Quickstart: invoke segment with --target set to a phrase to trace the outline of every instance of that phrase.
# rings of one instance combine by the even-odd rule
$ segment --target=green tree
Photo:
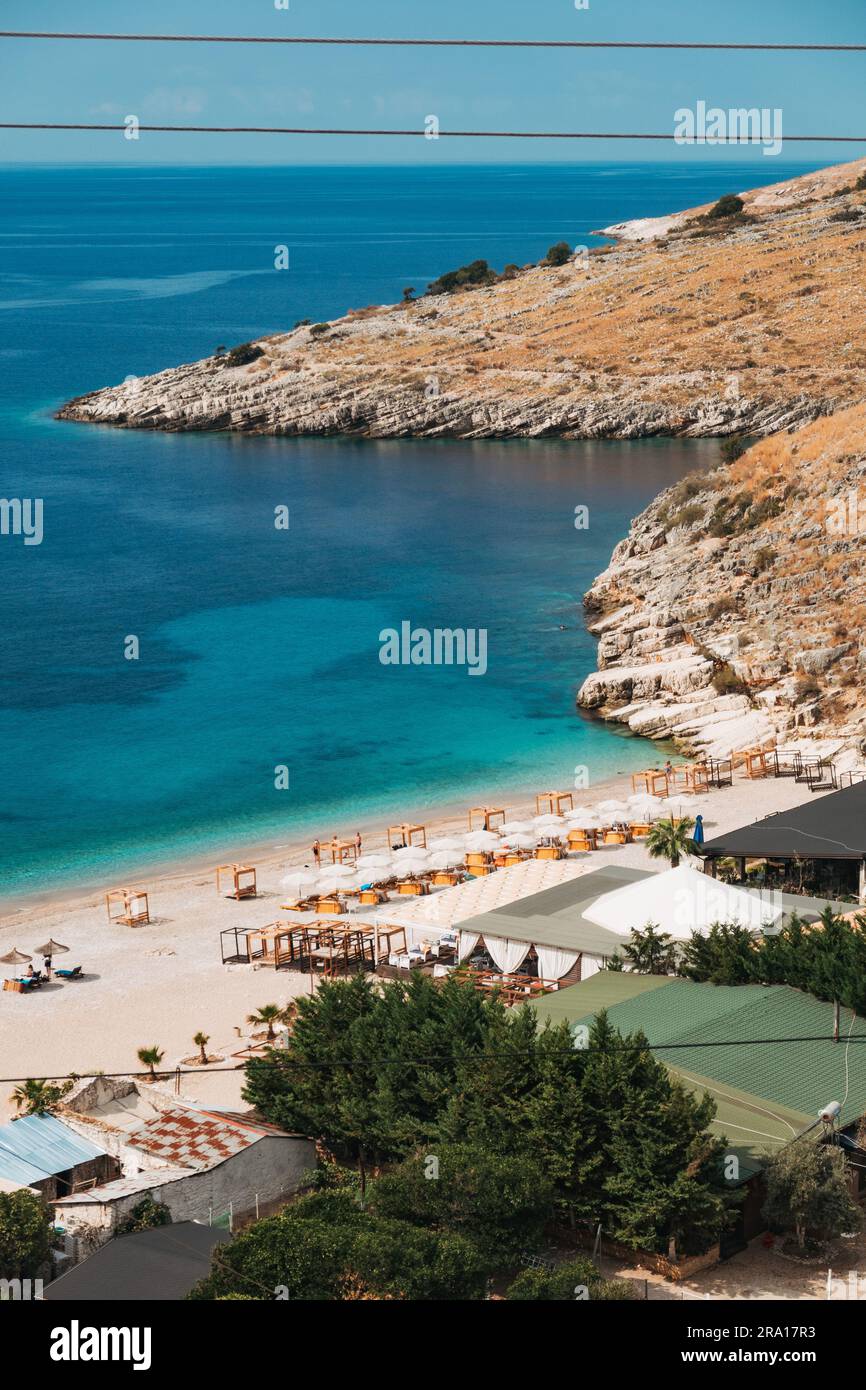
[[[745,204],[737,195],[729,194],[721,197],[708,213],[708,217],[714,219],[721,219],[737,215],[743,211]]]
[[[551,246],[548,251],[546,257],[546,264],[556,267],[564,265],[571,260],[573,253],[571,246],[565,241],[561,241]]]
[[[803,1248],[809,1235],[833,1239],[846,1232],[859,1231],[863,1223],[862,1215],[850,1192],[846,1160],[840,1149],[803,1136],[770,1157],[765,1168],[767,1196],[762,1213],[770,1225],[796,1234],[798,1246]]]
[[[26,1115],[38,1115],[48,1113],[58,1105],[70,1090],[73,1084],[71,1080],[58,1084],[39,1079],[29,1079],[14,1089],[12,1098],[19,1112],[23,1109]]]
[[[756,934],[738,923],[713,923],[707,933],[693,932],[689,941],[682,947],[678,973],[689,979],[721,985],[737,985],[749,983],[759,978],[761,973],[760,950]]]
[[[275,1217],[260,1221],[216,1252],[210,1273],[191,1293],[193,1300],[223,1298],[236,1292],[260,1299],[287,1297],[292,1300],[333,1301],[345,1298],[347,1286],[361,1287],[376,1296],[424,1300],[481,1298],[485,1280],[483,1259],[470,1243],[459,1236],[422,1229],[410,1223],[386,1218],[359,1207],[351,1193],[338,1191],[303,1197]]]
[[[623,948],[625,959],[636,973],[654,975],[667,975],[673,973],[677,964],[679,950],[677,944],[669,933],[661,932],[657,924],[647,923],[644,929],[632,929],[630,940]]]
[[[162,1062],[164,1056],[164,1052],[160,1050],[157,1045],[138,1049],[137,1054],[138,1059],[141,1063],[149,1068],[151,1078],[155,1080],[156,1076],[155,1068]]]
[[[38,1277],[49,1259],[52,1222],[50,1211],[40,1196],[28,1190],[23,1189],[9,1193],[0,1192],[0,1279],[24,1279]]]
[[[655,821],[644,842],[651,857],[668,859],[672,868],[678,867],[682,854],[693,853],[695,846],[690,834],[693,824],[691,820],[684,818],[673,818]]]
[[[536,1248],[553,1211],[553,1184],[538,1161],[528,1154],[504,1156],[472,1144],[434,1145],[435,1153],[413,1155],[373,1185],[370,1208],[378,1215],[464,1237],[480,1252],[491,1270],[513,1262],[523,1250]]]
[[[200,1060],[202,1065],[206,1065],[208,1060],[206,1050],[206,1046],[210,1039],[208,1035],[201,1031],[198,1031],[193,1038],[194,1043],[199,1049]]]

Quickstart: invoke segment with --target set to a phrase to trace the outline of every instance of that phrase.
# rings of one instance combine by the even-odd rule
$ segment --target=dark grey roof
[[[623,937],[583,919],[583,911],[603,895],[649,876],[647,871],[620,865],[611,864],[459,923],[461,931],[528,942],[534,944],[604,956],[613,955],[623,944]]]
[[[209,1274],[212,1249],[231,1238],[226,1230],[190,1222],[182,1222],[115,1238],[104,1245],[82,1262],[45,1287],[43,1297],[45,1301],[138,1301],[181,1301],[196,1282]]]
[[[704,854],[756,857],[839,859],[859,859],[866,856],[866,783],[859,783],[836,792],[814,797],[792,810],[776,813],[752,824],[729,832],[706,842],[703,847]]]

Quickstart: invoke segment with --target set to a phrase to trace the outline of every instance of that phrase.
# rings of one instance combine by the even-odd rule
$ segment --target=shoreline
[[[281,868],[284,874],[311,861],[311,842],[316,833],[324,845],[333,831],[333,819],[342,824],[342,816],[332,818],[330,829],[324,819],[317,831],[298,833],[286,830],[285,839],[275,842],[275,837],[228,841],[229,848],[208,855],[204,852],[141,863],[141,867],[98,882],[72,883],[57,888],[6,897],[0,891],[0,932],[44,914],[101,905],[108,890],[123,884],[157,889],[161,885],[182,885],[205,874],[213,876],[217,862],[248,862],[267,874]],[[423,821],[431,837],[467,829],[469,805],[483,802],[483,796],[468,792],[465,798],[454,796],[440,806],[435,806]],[[343,840],[360,831],[366,850],[379,849],[385,844],[388,814],[404,818],[406,812],[386,811],[358,819],[336,831]],[[488,797],[485,804],[502,804],[511,818],[523,818],[524,813],[535,814],[534,797],[545,789],[537,782]],[[627,782],[631,791],[631,771],[618,771],[582,791],[562,785],[557,790],[572,790],[576,804],[592,804],[621,790]],[[647,747],[647,766],[652,764],[653,753],[661,764],[668,756],[675,763],[685,758],[668,740],[640,739]],[[421,823],[423,813],[419,812],[411,823]]]

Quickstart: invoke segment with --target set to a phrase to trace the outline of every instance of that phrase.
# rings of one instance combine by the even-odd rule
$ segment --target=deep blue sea
[[[576,714],[574,692],[594,663],[595,643],[583,629],[580,598],[637,512],[663,487],[718,456],[715,443],[435,442],[247,439],[223,435],[159,435],[57,423],[51,412],[74,394],[196,358],[308,317],[322,321],[361,304],[389,302],[452,267],[482,256],[496,266],[540,258],[554,241],[587,242],[593,227],[693,205],[767,177],[763,167],[587,165],[404,168],[5,168],[0,173],[0,494],[44,500],[44,540],[38,547],[0,536],[3,618],[0,628],[0,897],[121,879],[159,863],[197,855],[234,856],[247,843],[279,844],[302,829],[328,836],[378,812],[420,817],[436,806],[519,788],[570,785],[575,765],[586,765],[594,782],[646,763],[648,746]],[[481,678],[455,667],[383,667],[378,632],[406,620],[420,627],[485,628],[489,671]],[[590,530],[575,531],[574,508],[589,505]],[[274,528],[274,507],[290,507],[290,530]],[[277,245],[289,246],[290,270],[273,269]],[[128,636],[139,638],[139,660],[123,657]],[[275,788],[276,766],[289,768],[289,789]],[[774,179],[804,171],[773,163]]]

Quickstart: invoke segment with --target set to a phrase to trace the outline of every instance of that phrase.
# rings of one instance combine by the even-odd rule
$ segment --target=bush
[[[0,1192],[0,1278],[9,1279],[38,1277],[49,1257],[52,1220],[50,1212],[40,1196],[26,1189],[9,1193]]]
[[[736,599],[731,595],[722,595],[711,603],[707,610],[706,615],[709,619],[714,620],[724,615],[738,612],[738,604]]]
[[[238,367],[251,363],[264,355],[263,349],[255,343],[247,342],[231,348],[225,358],[226,365],[230,367]]]
[[[566,241],[562,241],[550,247],[545,258],[545,264],[552,266],[560,266],[564,265],[570,261],[573,254],[571,246]]]
[[[171,1224],[171,1215],[168,1207],[148,1195],[139,1202],[132,1210],[126,1221],[120,1224],[117,1229],[117,1235],[130,1234]]]
[[[729,194],[722,197],[706,215],[712,219],[719,219],[732,217],[742,212],[745,206],[743,200],[737,196]]]
[[[578,1258],[554,1269],[530,1268],[521,1272],[507,1290],[507,1300],[534,1301],[573,1301],[581,1298],[596,1301],[627,1300],[634,1296],[629,1280],[608,1281],[603,1278],[589,1258]]]
[[[749,437],[743,434],[736,434],[725,439],[721,446],[721,454],[723,462],[727,464],[733,463],[743,455],[750,446]]]
[[[774,564],[777,558],[777,553],[772,547],[766,546],[762,546],[757,552],[754,559],[754,569],[756,574],[762,574]]]
[[[718,695],[735,694],[742,694],[747,693],[748,688],[745,682],[736,673],[730,665],[722,664],[712,677],[712,687]]]
[[[430,284],[426,292],[429,296],[457,292],[464,289],[493,284],[497,276],[486,260],[479,259],[452,271],[446,272]]]
[[[669,527],[674,528],[680,526],[690,527],[704,518],[704,508],[697,504],[693,504],[682,508],[669,517]]]

